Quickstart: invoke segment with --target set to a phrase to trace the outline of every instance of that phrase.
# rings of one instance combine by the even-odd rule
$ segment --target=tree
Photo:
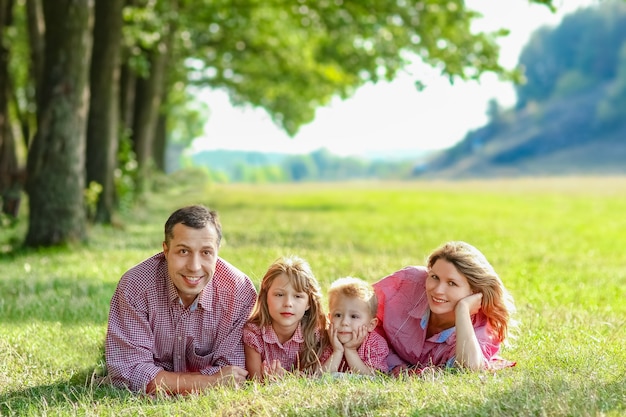
[[[41,100],[38,104],[37,130],[28,154],[26,191],[29,197],[29,223],[26,241],[27,246],[49,246],[84,240],[86,236],[86,224],[83,191],[85,187],[85,141],[89,91],[88,74],[92,43],[91,29],[93,2],[89,0],[57,0],[43,2],[45,25],[45,59],[41,92]]]
[[[562,96],[564,93],[574,94],[597,82],[610,80],[616,76],[616,69],[619,64],[619,51],[626,38],[626,1],[606,1],[596,7],[581,9],[564,17],[560,25],[555,28],[542,27],[533,34],[530,41],[524,48],[520,56],[520,65],[524,70],[526,82],[517,86],[518,103],[516,108],[522,108],[532,101],[545,101],[551,98],[555,92]]]
[[[117,166],[118,137],[120,129],[119,122],[120,102],[119,91],[119,84],[121,57],[122,19],[122,11],[125,0],[95,0],[95,17],[93,33],[93,56],[90,68],[90,98],[87,134],[86,173],[86,183],[96,182],[101,185],[102,191],[98,199],[94,220],[101,223],[110,223],[115,204],[114,172]]]
[[[417,57],[452,79],[478,79],[483,72],[495,72],[513,79],[515,73],[499,66],[496,39],[507,30],[494,33],[474,33],[470,25],[478,15],[461,0],[404,1],[384,0],[333,2],[313,0],[288,1],[228,0],[126,0],[123,24],[124,46],[121,79],[123,85],[120,104],[124,136],[128,131],[139,166],[140,185],[146,177],[155,159],[164,159],[164,146],[155,143],[167,121],[162,104],[169,103],[168,89],[177,84],[227,89],[234,104],[258,106],[266,109],[276,123],[291,135],[314,118],[315,110],[336,96],[347,97],[364,83],[392,79],[409,62]],[[88,24],[92,19],[93,0],[44,0],[45,40],[45,64],[37,95],[37,133],[29,150],[27,190],[31,207],[27,244],[35,246],[53,244],[84,238],[86,217],[78,214],[86,178],[104,182],[103,196],[110,196],[111,158],[115,143],[93,136],[95,127],[113,120],[111,103],[94,84],[95,103],[89,121],[89,140],[85,141],[89,86],[84,70],[90,66],[84,58],[91,55],[92,32]],[[97,40],[98,56],[114,50],[115,31]],[[110,78],[110,66],[93,64],[90,78],[95,83]],[[109,214],[109,202],[104,201],[97,216],[106,220]],[[110,16],[117,16],[116,1],[111,4]],[[550,6],[551,0],[532,0]],[[39,0],[23,0],[36,6]],[[87,141],[90,151],[86,157]]]
[[[13,0],[0,0],[0,200],[2,204],[1,211],[6,214],[13,216],[17,216],[17,207],[19,207],[19,192],[20,188],[18,180],[18,163],[16,155],[14,138],[8,118],[9,86],[9,51],[4,38],[5,28],[12,25],[12,16]]]

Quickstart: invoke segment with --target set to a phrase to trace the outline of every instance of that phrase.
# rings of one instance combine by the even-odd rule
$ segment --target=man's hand
[[[248,373],[245,369],[237,366],[226,366],[219,369],[221,370],[216,374],[216,380],[214,381],[214,385],[219,385],[237,387],[246,380]]]

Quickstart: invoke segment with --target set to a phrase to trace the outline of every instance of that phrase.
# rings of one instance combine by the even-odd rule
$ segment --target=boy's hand
[[[328,331],[330,342],[334,352],[343,352],[344,350],[344,345],[339,341],[338,336],[338,331],[334,326],[331,322]]]
[[[362,325],[357,330],[352,332],[353,336],[352,339],[344,344],[344,348],[347,349],[356,350],[360,347],[368,333],[367,325]]]

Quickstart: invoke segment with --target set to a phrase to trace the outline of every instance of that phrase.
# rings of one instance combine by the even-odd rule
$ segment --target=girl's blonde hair
[[[319,368],[319,356],[322,350],[327,345],[326,338],[327,318],[322,305],[322,295],[320,287],[307,261],[297,256],[285,256],[277,259],[270,265],[261,282],[258,297],[250,317],[249,322],[253,323],[260,327],[271,325],[272,321],[267,302],[268,291],[275,279],[282,274],[286,275],[296,291],[306,293],[309,298],[309,307],[301,320],[301,325],[304,341],[303,346],[299,354],[299,370],[309,373],[315,373]]]
[[[510,328],[511,317],[515,310],[513,298],[504,286],[500,278],[486,258],[477,248],[463,241],[452,241],[446,243],[430,254],[427,261],[428,269],[432,268],[436,261],[442,259],[453,264],[460,273],[465,276],[472,290],[483,294],[481,309],[487,318],[490,326],[500,342],[504,342],[508,336]]]

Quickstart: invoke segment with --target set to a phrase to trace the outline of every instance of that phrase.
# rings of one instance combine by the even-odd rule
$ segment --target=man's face
[[[218,254],[218,235],[214,227],[210,224],[201,229],[195,229],[179,223],[172,228],[173,236],[169,243],[163,242],[163,249],[168,265],[168,271],[170,278],[175,286],[184,305],[189,306],[212,278],[215,271]]]

